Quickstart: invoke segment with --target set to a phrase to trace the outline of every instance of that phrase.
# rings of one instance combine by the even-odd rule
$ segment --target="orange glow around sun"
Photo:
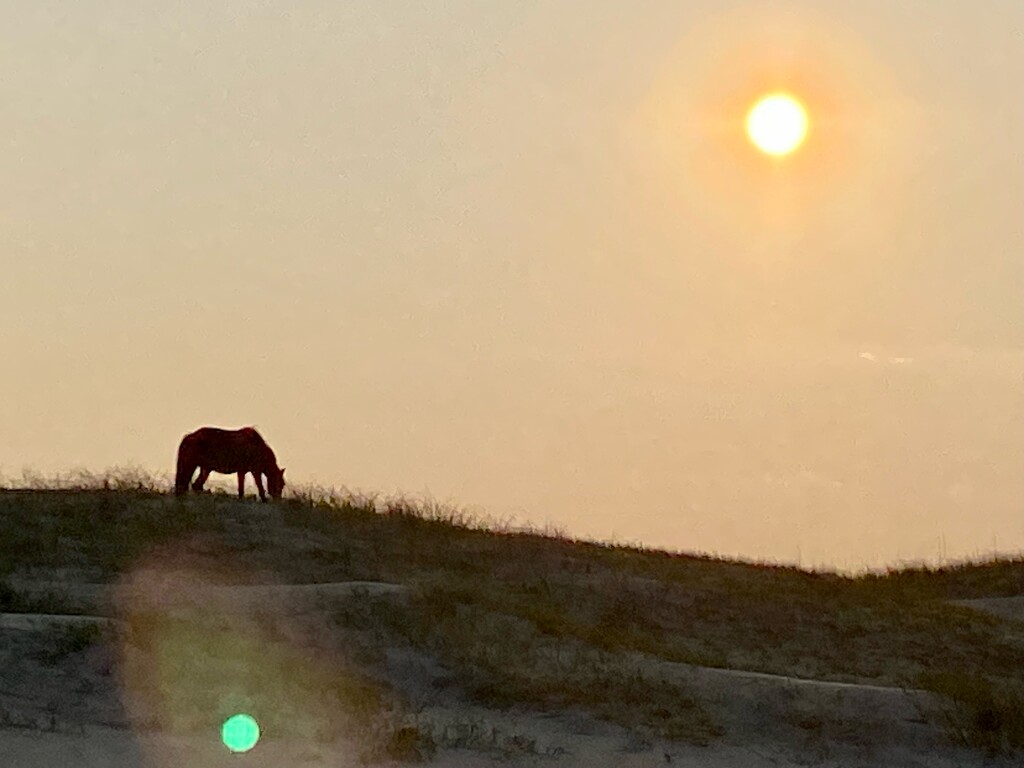
[[[750,17],[738,11],[709,16],[701,27],[687,30],[640,101],[628,124],[630,149],[651,190],[662,196],[668,220],[681,210],[698,213],[701,221],[714,222],[721,237],[761,247],[767,232],[793,238],[825,206],[832,204],[867,167],[867,148],[891,129],[880,124],[881,105],[899,96],[891,75],[856,35],[812,13],[782,20],[770,11]]]

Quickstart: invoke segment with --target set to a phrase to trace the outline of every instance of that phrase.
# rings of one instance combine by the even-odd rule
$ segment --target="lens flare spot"
[[[225,746],[233,752],[246,752],[252,749],[258,741],[260,734],[259,727],[255,719],[248,714],[240,713],[228,718],[223,724],[221,731],[222,740]]]

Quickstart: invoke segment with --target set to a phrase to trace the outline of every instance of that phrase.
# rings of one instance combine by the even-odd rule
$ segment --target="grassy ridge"
[[[230,581],[260,580],[270,573],[283,582],[378,580],[409,584],[414,598],[398,610],[366,601],[366,614],[343,613],[335,617],[340,627],[373,635],[365,652],[382,641],[402,643],[437,656],[478,701],[495,707],[523,703],[547,706],[581,706],[622,725],[658,735],[704,743],[718,735],[717,728],[685,691],[662,681],[642,678],[627,659],[637,652],[667,660],[829,680],[931,688],[949,698],[948,725],[959,740],[992,749],[1024,746],[1024,624],[1003,621],[948,603],[948,599],[1024,593],[1024,560],[1003,560],[937,569],[915,568],[857,577],[577,541],[555,535],[494,529],[451,507],[394,500],[382,502],[313,488],[300,489],[281,504],[262,505],[216,494],[178,499],[166,494],[162,483],[137,476],[81,477],[72,487],[0,492],[0,577],[69,568],[83,581],[110,582],[142,560],[168,550]],[[0,578],[0,609],[24,610],[30,603]]]

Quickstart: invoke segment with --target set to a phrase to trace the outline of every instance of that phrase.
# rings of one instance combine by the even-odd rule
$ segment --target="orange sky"
[[[1013,0],[930,2],[677,2],[449,3],[421,8],[319,1],[166,4],[91,0],[11,4],[0,32],[0,254],[0,334],[4,355],[0,424],[0,469],[5,475],[129,463],[169,471],[180,434],[204,424],[260,426],[292,478],[387,492],[426,493],[489,513],[657,546],[852,567],[916,558],[955,556],[1024,549],[1024,315],[1022,311],[1024,51],[1014,35],[1024,22],[1024,7]],[[799,93],[811,114],[812,132],[802,151],[779,162],[754,151],[743,133],[743,117],[756,95],[778,87]]]

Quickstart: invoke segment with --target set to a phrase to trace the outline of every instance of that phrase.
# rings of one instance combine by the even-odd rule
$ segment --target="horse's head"
[[[285,468],[275,469],[270,470],[267,476],[268,480],[268,492],[271,497],[276,500],[281,498],[284,486],[285,486],[284,476]]]

